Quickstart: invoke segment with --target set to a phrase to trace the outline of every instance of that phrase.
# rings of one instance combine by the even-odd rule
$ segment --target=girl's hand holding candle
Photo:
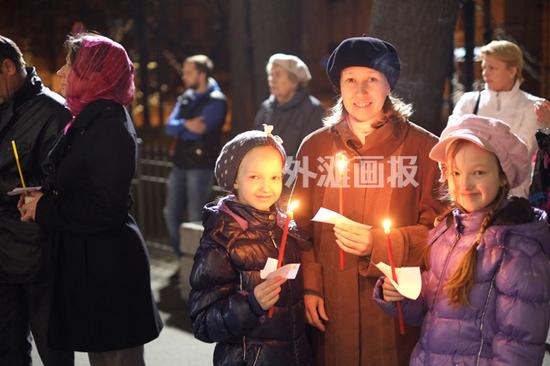
[[[284,255],[286,249],[286,245],[288,234],[290,222],[293,218],[293,211],[299,206],[299,201],[292,201],[288,203],[287,216],[285,221],[282,239],[279,248],[279,253],[278,258],[277,269],[281,267],[283,263]],[[274,309],[273,306],[276,300],[270,308],[268,314],[268,318],[272,318]],[[279,290],[280,292],[280,287]]]

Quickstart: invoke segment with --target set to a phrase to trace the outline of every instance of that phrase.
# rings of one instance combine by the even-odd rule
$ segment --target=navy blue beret
[[[384,74],[392,90],[393,90],[399,78],[400,72],[400,61],[396,50],[394,46],[388,42],[372,37],[354,37],[343,40],[332,53],[329,58],[326,69],[327,74],[334,87],[340,90],[340,78],[342,70],[348,67],[355,66],[360,66],[372,68]]]

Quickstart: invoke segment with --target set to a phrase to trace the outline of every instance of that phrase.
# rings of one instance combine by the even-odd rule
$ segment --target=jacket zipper
[[[480,347],[478,352],[476,362],[476,366],[478,366],[480,360],[481,354],[484,344],[483,332],[484,326],[484,320],[488,306],[489,300],[494,287],[494,284],[498,270],[499,269],[496,270],[491,280],[491,282],[487,295],[484,305],[480,320],[480,324],[479,328],[481,341],[480,343]],[[500,268],[500,263],[499,266]]]
[[[260,355],[261,350],[262,350],[263,345],[260,345],[255,357],[254,361],[252,366],[256,366],[258,360]]]
[[[454,241],[445,259],[444,266],[441,273],[440,278],[442,278],[447,268],[451,253],[452,253],[460,238],[460,233],[457,229],[457,232],[455,236]],[[431,305],[430,306],[429,311],[432,312],[440,292],[442,285],[443,280],[442,282],[441,279],[438,284],[434,298]],[[426,360],[425,359],[424,365],[428,365]],[[442,234],[440,236],[444,234],[442,232]]]
[[[246,336],[243,336],[242,338],[243,350],[243,356],[242,354],[243,363],[246,364],[246,351],[247,347],[246,342]],[[243,281],[242,274],[240,271],[239,274],[240,283],[239,285],[240,291],[243,291]]]
[[[455,236],[454,241],[446,257],[443,269],[442,270],[440,278],[442,278],[445,272],[449,262],[451,254],[454,250],[460,238],[461,237],[459,232],[457,232]],[[430,308],[430,310],[433,310],[433,306],[434,306],[441,290],[442,284],[443,281],[440,280]]]
[[[269,231],[269,236],[275,248],[278,250],[279,248],[274,239],[274,236],[272,231]]]

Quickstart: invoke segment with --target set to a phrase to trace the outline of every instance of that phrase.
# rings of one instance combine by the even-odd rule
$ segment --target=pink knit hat
[[[509,183],[511,188],[517,187],[527,178],[530,168],[530,164],[526,144],[515,134],[511,132],[509,125],[497,119],[483,117],[470,114],[448,123],[450,124],[442,131],[439,142],[431,149],[429,156],[432,160],[442,163],[446,163],[446,157],[447,147],[454,141],[460,139],[469,141],[488,151],[492,152],[496,155]]]

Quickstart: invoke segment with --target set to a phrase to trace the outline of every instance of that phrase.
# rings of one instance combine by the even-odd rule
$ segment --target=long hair
[[[478,232],[472,244],[468,250],[464,255],[459,265],[443,287],[451,302],[457,306],[462,306],[470,303],[468,301],[469,294],[474,282],[477,254],[477,249],[486,230],[490,225],[498,208],[509,193],[510,187],[505,175],[499,163],[499,174],[502,185],[497,196],[490,205],[489,209],[483,219]],[[457,140],[450,145],[447,150],[447,161],[453,160],[460,148],[466,144],[471,143],[464,140]]]
[[[395,121],[404,122],[412,115],[413,111],[412,104],[407,104],[399,98],[390,94],[385,101],[383,107],[384,116],[380,122],[382,124],[386,121]],[[323,124],[326,126],[333,126],[345,119],[348,113],[344,108],[342,97],[340,96],[334,106],[329,111],[328,115],[323,120]]]

